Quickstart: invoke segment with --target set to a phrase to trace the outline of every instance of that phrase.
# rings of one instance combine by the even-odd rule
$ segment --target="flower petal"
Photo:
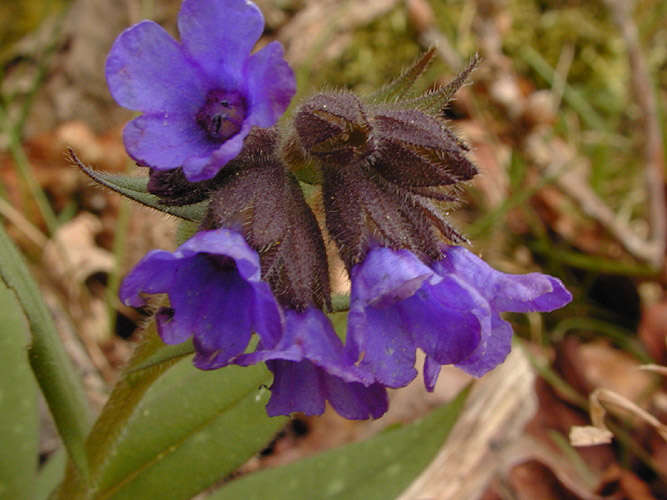
[[[388,410],[388,400],[385,388],[380,384],[375,383],[368,387],[366,387],[360,383],[347,383],[338,377],[333,376],[325,373],[323,379],[323,383],[328,401],[337,412],[345,418],[350,419],[362,420],[370,418],[379,418]]]
[[[416,346],[399,313],[398,308],[393,307],[379,308],[371,306],[365,308],[353,303],[348,316],[348,334],[346,347],[349,353],[363,352],[363,357],[359,366],[363,370],[372,373],[376,381],[389,387],[400,387],[408,384],[417,374],[414,366],[416,358]]]
[[[206,153],[212,153],[218,146],[207,139],[202,129],[198,127],[195,119],[187,115],[166,113],[164,114],[150,114],[139,116],[126,125],[123,132],[123,139],[127,152],[137,163],[155,168],[159,170],[167,170],[179,167],[189,158]]]
[[[207,155],[193,156],[183,162],[183,170],[186,177],[190,182],[197,182],[207,180],[212,178],[230,161],[238,156],[243,147],[244,140],[250,131],[251,127],[250,123],[246,121],[240,131],[222,144],[215,144],[216,148]]]
[[[441,364],[449,364],[461,361],[471,354],[479,343],[483,326],[490,325],[490,312],[487,302],[475,291],[452,276],[448,276],[435,286],[425,285],[411,297],[403,301],[398,305],[416,346],[420,347],[426,354]]]
[[[245,71],[247,86],[247,94],[249,114],[248,121],[254,125],[265,128],[273,126],[287,108],[296,91],[296,83],[293,71],[285,60],[282,46],[279,42],[275,41],[270,43],[254,54],[247,61]]]
[[[352,287],[351,292],[351,302],[360,301],[366,304],[373,304],[377,305],[390,304],[413,295],[421,286],[424,281],[428,280],[434,283],[441,280],[433,271],[408,250],[400,250],[396,251],[382,247],[376,247],[369,252],[363,262],[355,266],[351,272]]]
[[[274,347],[278,342],[283,334],[285,326],[283,316],[276,300],[268,284],[264,282],[259,282],[253,285],[254,293],[253,320],[252,318],[253,329],[260,337],[262,344],[268,348]]]
[[[141,292],[149,294],[165,293],[169,290],[170,283],[176,270],[175,262],[176,258],[169,252],[161,250],[153,250],[146,255],[131,271],[123,280],[119,289],[119,296],[121,300],[125,305],[135,307],[141,307],[147,304],[139,295]]]
[[[492,307],[500,311],[523,312],[538,311],[547,312],[562,307],[571,301],[572,296],[559,279],[540,273],[533,273],[517,275],[503,273],[494,269],[481,259],[465,248],[452,246],[447,249],[444,258],[434,265],[434,269],[439,273],[446,272],[455,274],[463,279],[475,288],[491,303]]]
[[[252,333],[253,297],[253,288],[235,272],[219,273],[215,280],[207,287],[202,286],[199,300],[187,308],[181,307],[172,300],[172,305],[177,313],[182,310],[189,312],[188,318],[191,322],[190,330],[195,332],[193,340],[196,353],[193,362],[199,369],[214,369],[228,364],[232,358],[240,354],[246,349]]]
[[[184,0],[178,18],[178,27],[184,47],[204,70],[210,78],[218,78],[223,75],[240,74],[244,63],[263,31],[264,21],[262,14],[258,7],[251,2],[243,0]],[[217,81],[218,85],[225,82]]]
[[[441,370],[442,365],[427,355],[425,359],[423,370],[423,375],[425,386],[428,392],[433,392],[434,389]]]
[[[226,229],[198,232],[174,252],[154,251],[143,259],[124,281],[121,287],[121,296],[126,303],[140,305],[144,304],[139,293],[168,293],[171,307],[162,307],[157,314],[158,332],[165,343],[171,344],[180,343],[192,336],[196,353],[193,362],[200,369],[214,369],[228,364],[245,350],[253,331],[258,331],[263,342],[275,343],[282,335],[284,325],[278,304],[267,283],[261,280],[259,257],[248,245],[240,234]]]
[[[181,47],[162,27],[151,21],[144,21],[127,29],[116,39],[107,58],[105,71],[108,85],[113,97],[120,105],[130,109],[148,112],[166,112],[195,113],[204,103],[207,89],[204,78],[199,69],[186,58]]]
[[[476,350],[466,359],[455,365],[473,376],[480,377],[503,362],[511,350],[511,340],[513,332],[511,325],[505,321],[496,313],[492,315],[491,322],[491,329],[484,333],[482,338]]]
[[[324,313],[315,307],[311,307],[301,312],[290,310],[285,311],[285,329],[279,343],[273,348],[269,348],[262,342],[262,347],[255,352],[239,356],[235,362],[241,365],[247,365],[262,361],[281,359],[295,361],[308,360],[329,374],[338,377],[345,382],[356,382],[368,385],[373,381],[372,376],[354,365],[354,359],[347,355],[340,340],[335,333],[330,321]]]
[[[369,374],[365,374],[353,365],[353,360],[347,357],[344,351],[342,343],[335,333],[330,321],[321,310],[311,307],[304,312],[286,311],[286,330],[294,330],[294,341],[302,346],[305,357],[328,373],[336,376],[347,382],[365,382],[369,384],[372,380]]]
[[[234,231],[226,229],[218,229],[207,231],[200,231],[180,246],[175,254],[184,256],[188,256],[200,253],[214,254],[233,259],[239,273],[245,280],[257,283],[261,283],[261,269],[258,255],[247,243],[242,235]]]
[[[271,397],[266,408],[268,416],[287,415],[293,412],[302,412],[308,415],[321,415],[325,408],[325,398],[320,377],[320,370],[309,361],[295,362],[280,360],[267,361],[267,366],[274,374],[274,379],[271,388]]]
[[[168,312],[162,309],[158,322],[159,332],[164,341],[169,344],[180,343],[191,336],[195,336],[195,346],[197,351],[211,359],[208,363],[221,363],[238,354],[244,350],[249,340],[251,331],[252,289],[248,283],[239,276],[235,269],[221,269],[205,255],[196,255],[178,260],[167,292],[169,296],[171,308]],[[220,355],[213,356],[214,351],[220,351]]]

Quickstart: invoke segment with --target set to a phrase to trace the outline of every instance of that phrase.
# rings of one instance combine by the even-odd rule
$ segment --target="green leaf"
[[[91,431],[86,442],[86,449],[90,471],[90,479],[88,483],[69,466],[65,478],[60,489],[58,498],[65,500],[74,500],[80,498],[91,498],[88,491],[94,487],[95,481],[103,472],[105,466],[117,443],[121,439],[126,424],[136,411],[137,406],[152,383],[180,358],[171,353],[160,359],[162,349],[169,348],[161,340],[157,334],[155,322],[153,320],[144,334],[143,340],[137,347],[121,378],[114,388]]]
[[[395,498],[405,490],[434,457],[449,433],[462,409],[468,393],[466,388],[452,402],[434,411],[423,419],[403,427],[387,431],[364,442],[355,443],[279,468],[261,471],[234,481],[208,497],[208,500],[263,500],[269,498],[273,500],[292,500],[297,499],[320,500],[385,500]]]
[[[81,383],[64,349],[50,314],[42,298],[38,288],[31,276],[21,255],[11,241],[4,229],[0,224],[0,274],[5,284],[14,291],[28,321],[32,335],[30,346],[28,351],[31,367],[51,412],[60,435],[73,461],[81,474],[87,475],[87,466],[84,448],[84,440],[90,425],[89,409]]]
[[[264,366],[243,368],[234,366],[212,371],[197,370],[192,366],[190,358],[182,359],[193,348],[191,343],[166,347],[156,333],[155,322],[151,322],[149,329],[104,408],[89,437],[87,445],[91,473],[87,484],[69,470],[58,497],[62,500],[88,499],[157,498],[172,499],[189,498],[230,473],[265,446],[287,419],[266,417],[265,407],[269,392],[262,388],[271,383],[271,376]]]
[[[165,344],[140,362],[133,364],[131,368],[128,369],[128,374],[133,374],[139,371],[159,366],[165,363],[174,362],[179,360],[184,357],[194,353],[194,347],[191,339],[179,344],[169,345]]]
[[[0,281],[0,323],[2,330],[0,337],[0,431],[0,498],[33,500],[34,482],[37,470],[39,434],[39,422],[37,404],[37,386],[30,368],[26,351],[29,341],[29,332],[28,325],[15,295]]]
[[[70,148],[68,152],[69,159],[74,163],[86,174],[96,182],[122,195],[146,206],[192,222],[200,222],[203,218],[206,212],[208,201],[198,203],[184,206],[170,206],[164,205],[160,202],[160,198],[152,194],[147,191],[148,177],[139,177],[117,174],[113,174],[96,170],[84,164]]]
[[[333,312],[339,312],[348,311],[350,307],[350,298],[349,294],[344,295],[340,294],[332,294],[332,300]]]
[[[117,442],[98,481],[98,490],[93,498],[118,500],[143,498],[188,499],[231,473],[264,447],[286,422],[286,418],[268,418],[265,407],[270,393],[264,387],[271,382],[270,372],[262,365],[244,368],[233,366],[207,372],[193,368],[190,359],[184,359],[163,375],[148,391],[124,429],[122,439]]]
[[[196,234],[199,228],[199,224],[191,221],[185,220],[180,220],[177,227],[176,242],[179,246]]]
[[[47,461],[42,467],[36,480],[34,500],[47,500],[61,481],[64,475],[67,462],[67,456],[64,449],[61,448],[52,454]]]

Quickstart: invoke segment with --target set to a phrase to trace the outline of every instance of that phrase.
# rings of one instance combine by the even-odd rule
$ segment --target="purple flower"
[[[309,415],[319,415],[323,413],[327,400],[341,416],[350,419],[378,418],[386,412],[388,405],[386,390],[382,385],[373,382],[372,375],[354,365],[354,360],[347,355],[340,340],[336,335],[329,320],[320,309],[312,307],[302,312],[291,310],[285,312],[286,322],[284,336],[273,349],[258,349],[255,353],[241,355],[235,362],[241,365],[247,365],[265,361],[274,375],[271,398],[267,406],[267,413],[271,416],[302,412]]]
[[[354,267],[351,272],[352,286],[346,350],[355,360],[363,354],[359,367],[373,373],[376,381],[390,387],[401,387],[416,377],[415,362],[416,348],[421,348],[426,354],[424,372],[426,389],[433,390],[442,364],[454,364],[474,376],[480,376],[504,361],[511,348],[512,327],[499,316],[502,311],[522,312],[555,310],[570,302],[571,295],[557,278],[538,273],[511,275],[496,271],[463,247],[446,247],[441,259],[429,267],[408,251],[376,247],[370,250],[364,261]]]
[[[253,126],[272,127],[287,107],[296,90],[293,72],[283,57],[282,45],[274,41],[251,55],[250,52],[262,33],[264,22],[262,14],[252,2],[241,0],[184,0],[177,20],[182,42],[175,41],[162,27],[151,21],[144,21],[126,30],[117,38],[106,61],[106,77],[112,96],[122,106],[145,113],[127,124],[124,130],[124,141],[127,152],[137,163],[160,170],[169,170],[182,166],[187,179],[194,182],[209,179],[240,152],[245,138]]]
[[[256,252],[249,247],[241,235],[226,229],[198,232],[174,252],[155,250],[148,253],[125,278],[118,294],[125,305],[139,307],[146,304],[140,294],[167,293],[171,307],[161,307],[156,315],[159,334],[166,344],[182,343],[192,336],[196,353],[193,362],[199,369],[214,369],[229,364],[230,360],[245,350],[253,332],[258,332],[263,345],[274,346],[282,335],[283,322],[280,309],[267,283],[261,280],[259,259]]]

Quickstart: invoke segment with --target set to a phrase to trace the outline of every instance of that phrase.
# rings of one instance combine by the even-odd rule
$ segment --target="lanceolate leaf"
[[[271,383],[271,375],[263,365],[244,368],[232,366],[208,372],[195,369],[189,359],[184,359],[162,376],[148,391],[127,425],[100,477],[95,499],[131,500],[141,498],[188,499],[231,473],[268,444],[275,434],[287,421],[285,417],[268,418],[265,408],[269,393],[265,386]]]
[[[264,366],[244,368],[232,367],[206,372],[192,368],[190,357],[183,359],[192,349],[192,343],[168,347],[158,338],[153,321],[120,382],[116,386],[92,431],[87,443],[90,466],[90,477],[87,485],[70,469],[58,496],[61,500],[141,498],[187,499],[232,472],[255,453],[262,449],[287,420],[267,417],[265,408],[271,376]]]
[[[132,365],[132,367],[127,370],[128,375],[132,375],[140,371],[158,367],[166,363],[172,363],[179,360],[184,357],[194,353],[194,347],[192,341],[189,340],[180,344],[170,345],[165,344],[140,362]]]
[[[35,492],[32,498],[35,500],[47,500],[61,482],[64,475],[67,462],[67,456],[64,449],[60,448],[49,457],[47,462],[41,467],[35,485]]]
[[[276,500],[306,499],[311,500],[384,500],[397,498],[431,461],[446,438],[462,409],[468,393],[467,389],[459,394],[454,401],[434,411],[425,418],[404,427],[385,432],[364,442],[351,444],[287,466],[255,473],[232,482],[207,498],[211,500],[263,500],[269,498]]]
[[[12,292],[0,280],[0,323],[2,330],[0,337],[0,414],[2,418],[0,429],[0,496],[17,500],[32,500],[34,496],[34,480],[37,470],[39,431],[39,423],[37,405],[37,387],[28,360],[26,349],[29,342],[29,329],[18,302]]]
[[[166,347],[156,333],[155,322],[151,322],[142,342],[136,349],[121,380],[117,383],[88,437],[86,444],[86,451],[90,468],[90,480],[86,482],[70,468],[60,489],[58,498],[62,500],[73,500],[81,498],[93,498],[91,493],[97,482],[122,435],[125,426],[134,413],[144,394],[155,380],[177,361],[178,357],[169,354],[160,360],[160,351]],[[150,358],[154,361],[146,364],[144,369],[138,368]]]
[[[198,222],[204,217],[208,202],[202,202],[190,205],[180,206],[170,206],[160,203],[160,198],[148,192],[147,187],[148,181],[148,177],[139,177],[108,173],[96,170],[86,165],[78,158],[71,148],[68,152],[70,160],[74,163],[86,174],[96,182],[116,192],[144,205],[189,221]]]
[[[32,369],[48,405],[56,425],[70,456],[80,473],[85,476],[87,469],[84,447],[84,440],[90,425],[89,411],[81,383],[70,361],[65,352],[52,319],[38,288],[31,276],[19,252],[13,244],[0,224],[0,274],[5,284],[15,293],[28,321],[32,335],[28,355]]]

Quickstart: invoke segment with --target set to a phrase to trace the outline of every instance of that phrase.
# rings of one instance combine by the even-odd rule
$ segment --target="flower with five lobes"
[[[354,359],[361,356],[360,368],[370,371],[377,382],[389,387],[403,387],[415,377],[416,348],[421,348],[425,352],[424,381],[428,390],[433,390],[442,364],[452,364],[475,376],[481,376],[504,361],[511,348],[512,326],[500,317],[501,312],[551,311],[570,303],[572,296],[557,278],[539,273],[512,275],[497,271],[463,247],[449,246],[442,251],[442,258],[428,266],[406,249],[394,250],[383,247],[373,247],[363,261],[351,270],[352,283],[346,349]]]
[[[229,364],[233,358],[244,352],[253,332],[257,332],[264,345],[273,346],[281,339],[284,322],[280,308],[266,282],[261,279],[259,257],[239,233],[225,229],[199,232],[173,252],[154,250],[148,253],[123,280],[118,294],[125,305],[140,307],[147,305],[140,294],[152,294],[167,293],[171,307],[161,307],[156,314],[158,333],[166,344],[182,343],[192,337],[195,351],[194,365],[202,370],[215,369]]]
[[[138,164],[160,170],[168,170],[182,167],[186,178],[192,182],[209,179],[240,153],[245,138],[253,126],[268,127],[273,126],[289,104],[297,88],[293,72],[283,57],[283,50],[280,42],[272,42],[254,53],[250,53],[263,31],[264,19],[259,9],[251,2],[243,0],[184,0],[178,18],[178,28],[182,42],[175,41],[162,27],[151,21],[143,21],[125,30],[116,40],[106,61],[106,77],[111,94],[120,105],[144,113],[126,125],[123,134],[126,151]]]

